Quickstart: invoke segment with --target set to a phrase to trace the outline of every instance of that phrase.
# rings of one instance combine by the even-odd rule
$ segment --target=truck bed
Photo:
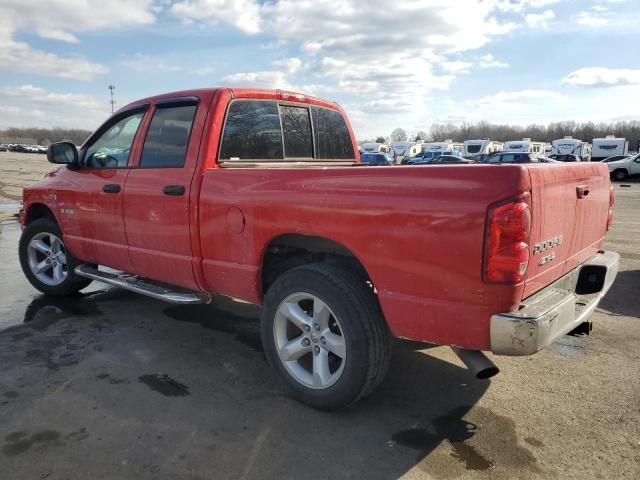
[[[363,265],[376,288],[381,306],[394,336],[483,350],[489,347],[489,319],[492,314],[517,309],[521,300],[561,276],[568,268],[597,251],[604,237],[608,204],[608,179],[605,165],[532,164],[528,165],[471,165],[384,167],[271,168],[221,168],[206,170],[202,180],[199,214],[203,272],[208,285],[216,292],[257,302],[261,302],[260,267],[265,247],[281,234],[295,234],[320,237],[331,240],[352,252]],[[531,263],[526,281],[516,285],[489,284],[482,280],[486,217],[490,205],[531,191],[532,215]],[[567,237],[556,260],[545,268],[535,265],[534,244],[563,233]],[[591,189],[586,202],[577,206],[575,199],[576,186],[588,183]],[[240,213],[244,221],[241,233],[232,224],[237,221],[228,212]],[[596,210],[588,222],[586,212]],[[570,234],[581,223],[575,235]]]

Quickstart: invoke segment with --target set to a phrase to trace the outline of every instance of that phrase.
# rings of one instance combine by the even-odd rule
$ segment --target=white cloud
[[[50,75],[68,79],[89,80],[98,75],[107,73],[109,69],[104,65],[93,63],[81,58],[68,57],[64,58],[54,54],[31,48],[27,43],[10,40],[0,44],[0,70],[15,72],[23,72],[31,74],[39,74]]]
[[[143,0],[132,2],[125,0],[85,0],[81,1],[51,0],[46,2],[35,0],[2,0],[2,12],[0,20],[0,70],[57,76],[70,79],[89,80],[108,71],[108,67],[77,57],[66,57],[34,48],[24,42],[15,40],[15,33],[21,31],[34,32],[42,38],[73,43],[78,41],[76,34],[81,32],[153,23],[155,17],[149,10],[153,0]]]
[[[563,79],[563,83],[575,86],[592,87],[610,87],[624,85],[636,85],[640,84],[640,69],[614,69],[598,67],[593,67],[589,68],[581,68],[570,73]]]
[[[454,74],[468,73],[470,69],[473,65],[473,62],[459,61],[450,61],[443,64],[442,67],[445,71]]]
[[[216,68],[215,68],[211,66],[207,66],[205,67],[199,68],[192,71],[193,74],[201,76],[208,76],[212,75],[216,72]]]
[[[509,63],[497,59],[491,54],[486,54],[488,55],[481,56],[479,60],[478,64],[480,68],[505,68],[509,67]]]
[[[555,4],[563,2],[565,0],[495,0],[494,2],[497,8],[502,11],[520,13],[532,9],[537,9],[546,7]]]
[[[297,72],[303,67],[303,63],[301,59],[294,57],[291,58],[281,59],[273,62],[274,66],[284,69],[287,73],[292,74]]]
[[[222,78],[222,82],[230,86],[243,87],[272,88],[276,88],[289,90],[293,90],[292,86],[290,85],[284,72],[278,71],[257,71],[255,72],[248,72],[231,74]]]
[[[472,103],[481,106],[493,106],[508,105],[517,106],[532,100],[537,102],[562,101],[566,101],[567,97],[557,92],[547,90],[526,89],[517,91],[501,91],[493,95],[482,97]]]
[[[173,4],[170,8],[170,12],[175,16],[184,20],[194,22],[203,22],[215,24],[221,22],[229,23],[245,33],[254,34],[260,32],[262,28],[262,18],[260,5],[255,0],[184,0]]]
[[[301,72],[312,76],[314,81],[335,87],[342,97],[355,97],[361,99],[356,108],[365,112],[390,115],[395,112],[420,115],[424,113],[424,104],[430,91],[449,88],[455,77],[469,71],[473,63],[458,58],[457,53],[480,48],[497,36],[506,34],[516,28],[515,23],[499,20],[496,16],[501,10],[492,1],[456,0],[409,1],[391,5],[385,0],[320,0],[310,1],[280,0],[262,5],[263,31],[272,33],[285,45],[298,45],[303,68],[293,73],[284,63],[279,67],[292,77]],[[375,11],[382,21],[378,28],[363,28],[363,12]],[[444,71],[444,75],[435,74],[436,69]],[[350,99],[355,105],[359,100]]]
[[[591,26],[600,26],[610,24],[612,21],[610,17],[601,11],[591,12],[583,11],[578,14],[577,18],[577,22],[582,25]]]
[[[4,114],[0,115],[0,127],[19,126],[50,126],[94,128],[104,121],[110,114],[109,105],[106,99],[101,101],[92,96],[83,94],[52,92],[42,88],[31,85],[16,86],[0,88],[0,111]]]
[[[525,20],[527,24],[530,28],[539,28],[548,29],[550,21],[555,18],[555,14],[553,10],[548,9],[543,12],[539,14],[531,13],[525,15]]]
[[[160,58],[137,53],[137,54],[130,58],[126,59],[121,62],[124,67],[140,72],[164,73],[180,71],[182,68],[177,65],[169,63],[167,61]]]

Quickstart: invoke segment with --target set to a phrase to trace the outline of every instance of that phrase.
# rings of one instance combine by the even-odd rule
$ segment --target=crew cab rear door
[[[198,165],[198,152],[210,100],[189,96],[190,97],[167,98],[156,101],[144,126],[145,132],[137,165],[129,173],[124,190],[124,220],[130,256],[135,272],[144,277],[190,288],[197,288],[192,266],[193,255],[190,231],[190,216],[196,207],[191,203],[198,201],[190,197],[192,181]]]

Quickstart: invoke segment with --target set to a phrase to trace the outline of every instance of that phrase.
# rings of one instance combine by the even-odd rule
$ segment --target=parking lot
[[[449,348],[396,341],[389,377],[373,395],[348,410],[334,413],[317,412],[290,399],[263,358],[258,333],[256,306],[221,298],[211,306],[173,306],[118,289],[95,284],[75,299],[54,299],[41,295],[28,284],[19,267],[16,248],[21,229],[12,216],[23,185],[40,177],[51,167],[41,155],[0,153],[0,268],[0,479],[202,479],[221,478],[358,479],[429,478],[512,479],[516,478],[609,479],[640,478],[640,208],[640,182],[617,183],[614,228],[608,235],[607,248],[622,254],[621,273],[593,317],[594,327],[591,336],[567,337],[531,358],[492,357],[502,372],[491,380],[475,380]]]

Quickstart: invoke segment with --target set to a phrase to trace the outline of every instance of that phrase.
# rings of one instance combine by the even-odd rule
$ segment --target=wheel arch
[[[29,205],[25,213],[25,225],[27,225],[35,220],[42,218],[50,218],[58,223],[59,223],[56,218],[53,212],[46,204],[37,202]]]
[[[295,233],[285,233],[272,238],[263,250],[258,277],[260,281],[260,292],[263,296],[279,276],[295,267],[312,263],[324,262],[336,264],[354,272],[364,280],[374,283],[363,263],[349,248],[334,240],[323,236]]]

